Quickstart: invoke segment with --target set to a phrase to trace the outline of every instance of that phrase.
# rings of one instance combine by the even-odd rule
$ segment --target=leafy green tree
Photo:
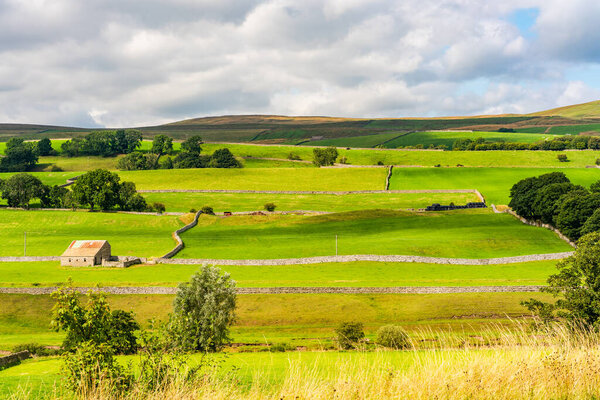
[[[122,154],[128,154],[133,152],[141,145],[142,137],[142,133],[136,130],[117,130],[115,133],[116,145],[117,151]]]
[[[517,214],[525,218],[536,218],[533,205],[538,190],[547,185],[555,183],[567,183],[571,181],[561,172],[553,172],[536,177],[532,177],[524,179],[518,182],[511,188],[510,195],[511,199],[509,205]]]
[[[172,157],[165,157],[161,163],[160,164],[160,168],[163,169],[172,169],[174,168],[174,164],[172,159],[170,158]]]
[[[547,303],[533,298],[521,303],[545,322],[549,322],[558,319],[564,320],[572,326],[577,326],[581,325],[598,330],[600,326],[600,233],[594,232],[581,237],[577,243],[577,248],[573,256],[560,261],[557,265],[558,273],[550,276],[547,281],[549,285],[540,290],[552,294],[557,300],[553,303]]]
[[[235,282],[231,280],[230,275],[226,273],[222,274],[220,268],[209,266],[203,266],[200,272],[194,274],[189,282],[180,284],[173,304],[174,312],[172,316],[170,330],[174,345],[185,351],[219,351],[224,345],[230,341],[229,332],[229,326],[233,323],[236,301]]]
[[[313,148],[313,163],[317,166],[329,166],[334,165],[338,155],[337,147],[331,146],[326,148]]]
[[[5,152],[5,157],[0,158],[0,172],[19,172],[31,170],[38,163],[38,156],[33,144],[31,143],[23,143],[22,139],[17,140],[12,138],[7,144]]]
[[[218,149],[214,151],[210,158],[209,167],[214,168],[237,168],[241,167],[241,165],[228,148],[221,148],[223,149]]]
[[[600,180],[595,182],[590,185],[590,191],[596,193],[600,193]]]
[[[190,168],[204,168],[208,166],[210,160],[209,156],[198,154],[200,153],[182,152],[177,155],[171,165],[177,168],[183,169]]]
[[[593,214],[589,217],[583,225],[582,229],[581,230],[581,236],[591,233],[600,231],[600,208],[595,210]]]
[[[136,188],[135,183],[131,182],[121,182],[119,190],[119,196],[118,203],[119,207],[123,210],[132,211],[143,211],[147,209],[147,204],[145,199],[137,192]]]
[[[38,178],[26,173],[19,173],[5,180],[2,186],[2,198],[7,200],[9,207],[19,207],[28,208],[30,201],[34,198],[39,198],[45,195],[45,186]]]
[[[117,162],[117,168],[121,170],[150,170],[158,168],[158,161],[159,155],[151,153],[131,152],[133,153],[128,154]]]
[[[203,143],[202,138],[199,136],[192,136],[184,141],[181,145],[182,150],[186,152],[195,153],[200,153],[202,149],[201,146]]]
[[[396,349],[403,349],[409,347],[410,345],[409,337],[407,333],[402,327],[394,325],[387,325],[379,328],[377,332],[376,343],[381,346]]]
[[[38,155],[43,156],[47,156],[55,154],[55,152],[53,148],[52,147],[51,140],[48,138],[44,138],[40,140],[39,140],[36,145],[37,153]]]
[[[72,190],[75,201],[79,204],[83,206],[89,205],[91,211],[96,205],[100,206],[102,210],[107,210],[118,204],[120,187],[119,183],[120,179],[118,175],[103,169],[97,169],[88,172],[78,178],[72,186]]]
[[[578,194],[572,195],[577,192],[571,192],[563,197],[560,204],[558,213],[555,219],[556,228],[562,233],[572,240],[577,240],[581,235],[581,230],[584,224],[587,220],[600,206],[600,193],[583,194],[581,195]]]
[[[172,138],[166,135],[157,135],[154,136],[152,145],[151,152],[157,154],[162,155],[171,153],[173,149]]]
[[[581,186],[576,186],[569,182],[565,182],[563,183],[555,183],[544,186],[537,191],[532,204],[532,213],[535,218],[539,219],[543,222],[549,224],[553,224],[555,215],[558,211],[557,209],[559,201],[563,195],[575,190],[586,190]]]
[[[66,197],[69,190],[63,187],[55,185],[51,187],[46,186],[44,195],[40,198],[41,208],[61,208],[66,207]]]
[[[264,208],[266,211],[273,212],[275,210],[276,206],[274,203],[271,202],[269,203],[264,204]]]
[[[154,202],[150,207],[150,209],[160,214],[164,213],[166,210],[166,206],[162,203],[158,202]]]

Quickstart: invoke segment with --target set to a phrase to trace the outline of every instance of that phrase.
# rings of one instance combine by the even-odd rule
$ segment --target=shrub
[[[205,206],[201,208],[202,213],[209,215],[215,215],[213,208],[209,206]]]
[[[359,343],[364,337],[363,324],[358,322],[344,322],[338,326],[335,330],[336,335],[336,339],[338,346],[342,349],[352,349],[357,347]]]
[[[273,212],[275,210],[276,206],[274,203],[267,203],[264,205],[264,209],[270,212]]]
[[[438,164],[434,165],[434,167],[439,168],[441,167],[441,164]]]
[[[61,350],[49,349],[42,345],[38,343],[27,343],[21,344],[15,346],[12,350],[15,353],[23,351],[29,351],[33,355],[41,357],[46,356],[54,355],[58,354]]]
[[[164,213],[166,210],[166,208],[164,204],[159,202],[152,203],[151,208],[151,209],[160,214]]]
[[[339,163],[342,164],[348,164],[347,158],[346,156],[342,156],[341,158],[340,156]]]
[[[269,346],[269,351],[272,352],[285,352],[289,350],[294,350],[294,347],[286,343],[274,343]]]
[[[197,210],[195,208],[191,208],[189,211],[189,213],[195,213],[193,214],[197,213]]]
[[[292,152],[290,152],[287,158],[290,160],[301,160],[300,156],[296,153]]]
[[[313,148],[313,164],[317,166],[333,166],[338,156],[338,152],[336,147],[332,146],[325,148]]]
[[[406,348],[410,346],[408,335],[404,329],[399,326],[391,325],[383,326],[377,331],[376,343],[384,347],[396,349],[402,349]]]
[[[596,165],[600,165],[600,158],[597,158],[595,162]]]
[[[381,165],[380,166],[384,165],[383,160],[382,162],[381,160],[377,162],[377,165]]]
[[[559,154],[558,153],[557,158],[559,161],[560,162],[568,162],[568,158],[566,154]]]
[[[63,172],[63,169],[60,167],[54,164],[50,167],[50,172]]]

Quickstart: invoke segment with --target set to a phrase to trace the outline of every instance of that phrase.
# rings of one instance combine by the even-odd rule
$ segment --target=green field
[[[499,265],[477,266],[436,264],[406,263],[354,262],[282,266],[221,266],[222,270],[229,272],[239,287],[323,287],[327,286],[348,287],[438,286],[482,286],[543,285],[547,277],[555,271],[556,261],[541,261]],[[58,286],[70,277],[77,286],[174,286],[189,279],[201,266],[198,265],[157,264],[153,265],[138,265],[123,269],[95,267],[61,267],[58,262],[0,262],[0,287]]]
[[[192,209],[198,210],[204,206],[212,206],[215,212],[233,211],[231,212],[263,210],[264,203],[272,202],[277,205],[276,211],[290,211],[303,210],[335,212],[378,208],[391,209],[422,208],[433,203],[446,204],[453,202],[457,204],[464,204],[474,201],[479,201],[475,194],[469,193],[381,193],[340,195],[276,194],[228,193],[143,193],[144,196],[149,203],[158,202],[165,204],[167,211],[178,212],[186,212]]]
[[[489,204],[508,204],[510,189],[516,182],[527,177],[536,176],[546,173],[558,171],[565,173],[573,183],[582,185],[586,187],[600,179],[600,172],[596,169],[558,169],[536,168],[395,168],[393,173],[389,189],[398,190],[425,189],[478,189],[483,195]]]
[[[395,148],[409,146],[415,146],[420,144],[426,147],[431,145],[438,146],[443,145],[452,150],[453,143],[457,140],[464,139],[469,139],[474,140],[478,138],[483,138],[488,142],[508,142],[531,143],[552,138],[556,136],[552,135],[529,133],[512,133],[490,132],[415,132],[397,138],[386,143],[384,147],[391,148]]]
[[[374,147],[404,134],[404,133],[396,131],[394,132],[351,137],[327,139],[303,142],[302,145],[315,146],[331,146],[342,147],[365,148]]]
[[[66,183],[66,180],[82,173],[75,172],[30,172],[31,175],[35,176],[41,180],[44,184],[51,185],[60,185]],[[0,173],[0,179],[6,179],[15,174],[16,173]]]
[[[595,124],[575,125],[555,126],[550,128],[549,133],[553,134],[562,135],[569,134],[574,135],[578,135],[583,132],[588,132],[593,131],[598,133],[596,134],[600,134],[600,122]]]
[[[114,255],[160,256],[174,247],[175,243],[170,234],[184,224],[175,216],[138,215],[115,213],[56,211],[30,211],[4,210],[0,213],[0,256],[22,256],[24,251],[24,232],[27,232],[27,256],[54,256],[62,254],[73,239],[101,239],[110,241]]]
[[[139,190],[174,189],[197,189],[212,190],[219,189],[294,191],[336,191],[369,190],[384,190],[387,169],[383,168],[256,168],[241,169],[194,169],[138,171],[121,171],[119,175],[123,181],[133,181]]]
[[[202,216],[197,227],[181,234],[186,246],[176,257],[181,258],[247,259],[256,258],[289,258],[336,255],[336,235],[338,235],[338,254],[389,254],[460,258],[485,258],[568,251],[572,249],[551,231],[524,225],[508,214],[494,214],[488,209],[434,213],[415,213],[380,210],[361,211],[305,217],[289,215],[216,217]]]

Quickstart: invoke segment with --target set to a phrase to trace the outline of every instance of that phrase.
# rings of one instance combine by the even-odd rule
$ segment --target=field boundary
[[[240,287],[236,288],[236,294],[443,294],[468,293],[537,292],[544,286],[532,285],[521,285],[519,286],[453,286],[401,287]],[[172,295],[177,293],[177,287],[75,287],[71,289],[82,292],[93,291],[99,291],[111,294],[157,294]],[[55,291],[58,287],[30,287],[22,288],[0,287],[0,294],[7,294],[47,295]]]
[[[139,193],[227,193],[250,194],[283,194],[300,195],[304,194],[311,195],[341,195],[364,194],[383,194],[438,193],[473,193],[483,199],[483,197],[477,189],[425,189],[403,190],[369,190],[347,191],[286,191],[264,190],[220,189],[149,189],[145,190],[138,190]]]
[[[438,264],[469,265],[489,265],[508,264],[535,261],[553,260],[562,259],[572,255],[574,252],[563,252],[559,253],[552,253],[483,259],[451,258],[446,258],[404,255],[352,255],[308,257],[302,258],[268,259],[182,259],[162,258],[154,260],[158,263],[169,264],[209,264],[226,266],[229,265],[242,266],[246,265],[251,266],[303,265],[308,264],[352,262],[359,261],[384,262],[419,263]]]
[[[177,241],[177,245],[170,251],[163,256],[162,255],[162,259],[168,259],[172,257],[182,250],[185,246],[183,241],[179,235],[180,234],[196,226],[198,222],[199,216],[204,212],[198,211],[195,215],[193,221],[183,227],[178,229],[172,233],[172,237]]]

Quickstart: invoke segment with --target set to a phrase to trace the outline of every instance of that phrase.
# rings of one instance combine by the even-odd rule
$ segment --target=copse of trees
[[[134,151],[140,146],[142,138],[141,132],[134,130],[119,130],[115,131],[104,131],[92,132],[86,136],[76,137],[67,141],[61,145],[62,154],[69,157],[84,156],[101,156],[105,157],[114,156],[118,154],[128,154]]]
[[[7,142],[4,157],[0,158],[0,172],[19,172],[28,171],[34,168],[38,161],[37,144],[34,142],[24,142],[24,140],[20,138],[12,138]]]
[[[144,211],[148,208],[145,199],[137,193],[134,182],[126,182],[120,183],[120,177],[115,173],[102,169],[97,169],[88,172],[78,178],[72,186],[73,198],[80,206],[89,206],[90,210],[93,210],[95,206],[99,206],[102,210],[108,210],[118,206],[122,210]]]
[[[338,152],[336,147],[332,146],[325,148],[313,148],[313,164],[317,166],[330,166],[334,165],[338,156]]]
[[[590,149],[600,149],[600,137],[594,136],[577,136],[565,135],[563,136],[554,138],[550,140],[544,140],[533,143],[511,142],[488,142],[482,137],[474,139],[458,139],[453,144],[452,149],[459,151],[477,151],[500,150],[539,150],[562,151],[568,149],[575,149],[579,150]]]
[[[117,162],[117,168],[121,170],[151,170],[159,168],[159,155],[152,153],[131,152],[133,153],[128,154]]]
[[[509,206],[520,216],[532,220],[537,220],[552,225],[570,239],[575,240],[579,239],[583,234],[593,232],[598,225],[600,215],[590,219],[600,207],[600,193],[589,190],[581,186],[572,184],[562,172],[554,172],[536,177],[527,178],[518,182],[511,188],[510,195],[511,199]],[[595,189],[600,187],[600,181],[590,186]]]
[[[151,152],[159,155],[170,154],[173,150],[172,138],[166,135],[160,135],[154,136],[151,149]]]

